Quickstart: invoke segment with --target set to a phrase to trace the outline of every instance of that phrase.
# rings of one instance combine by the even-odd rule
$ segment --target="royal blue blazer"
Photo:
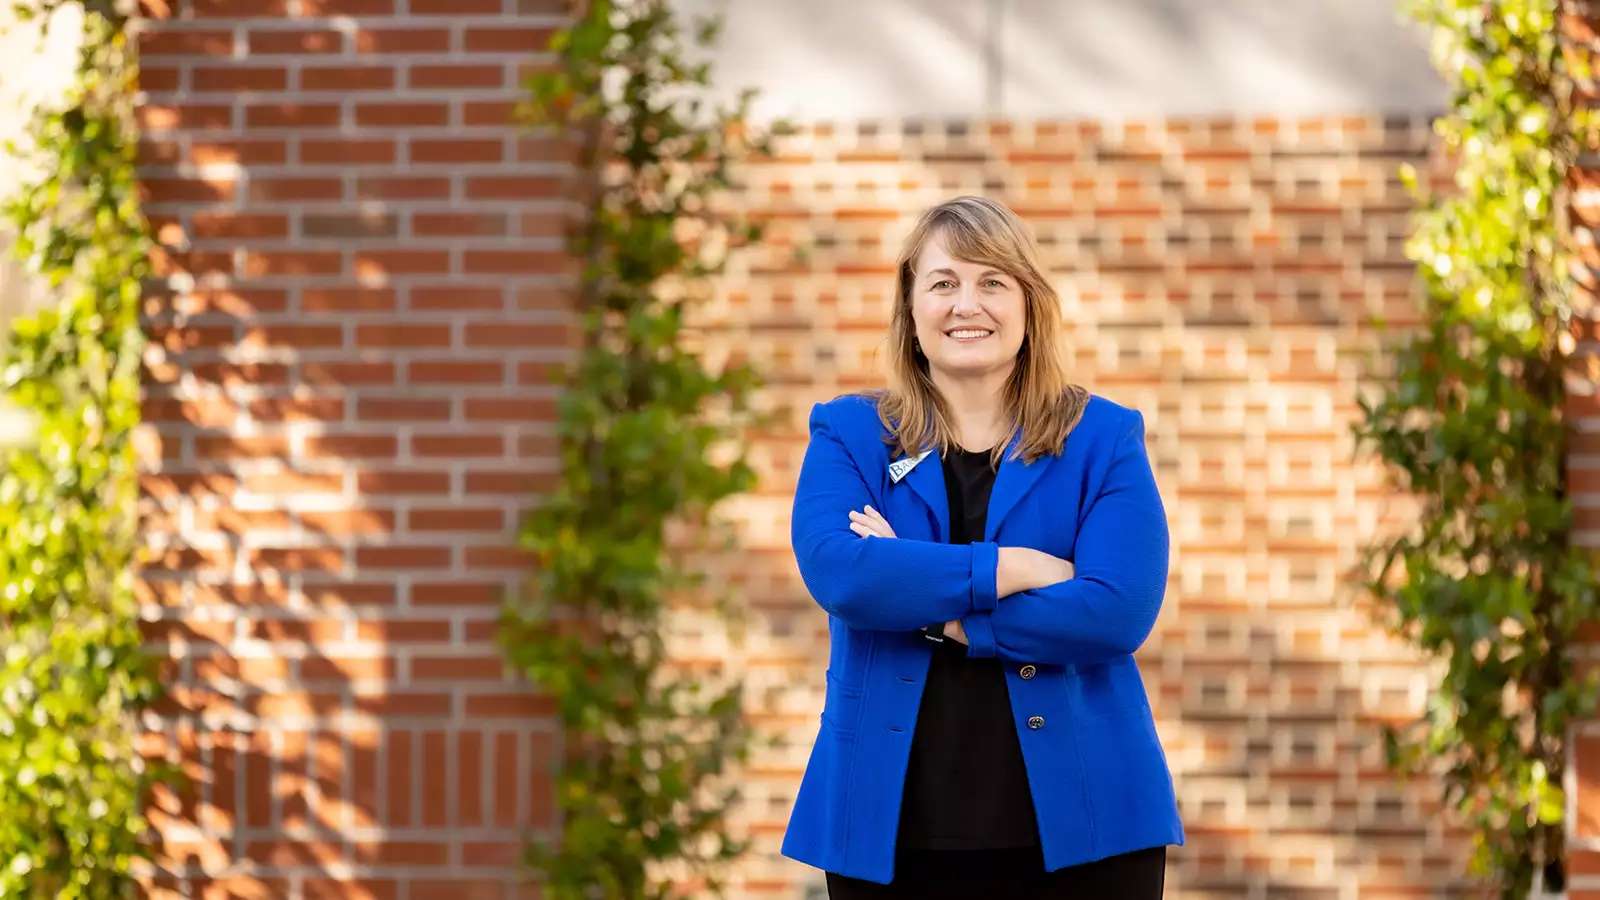
[[[941,457],[935,450],[891,462],[873,399],[849,393],[814,405],[793,504],[791,541],[803,583],[828,616],[830,647],[820,725],[780,847],[783,855],[827,871],[885,884],[892,881],[905,772],[933,645],[919,629],[961,618],[969,641],[968,656],[1001,658],[1048,871],[1146,847],[1185,843],[1173,782],[1133,654],[1153,631],[1168,578],[1169,535],[1166,517],[1147,454],[1142,413],[1094,394],[1061,451],[1026,464],[1010,458],[1019,438],[1011,438],[990,494],[984,541],[952,545]],[[1000,546],[1028,546],[1074,562],[1074,577],[1045,587],[997,596],[996,571]],[[863,537],[850,530],[848,512],[870,504],[888,520],[896,538]],[[983,790],[974,785],[950,785],[951,790]]]

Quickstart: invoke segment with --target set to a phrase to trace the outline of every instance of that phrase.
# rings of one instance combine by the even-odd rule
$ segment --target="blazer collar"
[[[1006,515],[1035,483],[1056,455],[1046,454],[1029,463],[1010,458],[1021,438],[1020,428],[1010,439],[996,473],[987,508],[983,541],[992,541]],[[935,448],[914,465],[902,478],[931,511],[938,525],[938,539],[942,542],[949,542],[951,528],[944,474],[943,460]],[[917,457],[908,457],[896,462],[906,462]]]

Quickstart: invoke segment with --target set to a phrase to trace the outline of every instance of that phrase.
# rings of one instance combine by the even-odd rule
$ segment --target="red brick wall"
[[[510,897],[520,827],[552,827],[551,764],[559,745],[550,700],[507,678],[493,640],[499,598],[528,568],[514,541],[519,515],[554,477],[554,395],[545,367],[568,357],[574,316],[558,282],[569,269],[561,250],[563,148],[507,125],[519,78],[563,10],[555,0],[299,0],[295,2],[184,2],[171,9],[147,3],[138,41],[143,60],[141,173],[147,210],[161,238],[161,282],[150,286],[145,496],[155,557],[142,584],[151,646],[171,657],[172,700],[150,724],[149,750],[183,760],[197,782],[184,796],[163,796],[155,819],[165,838],[164,884],[188,889],[210,882],[253,896]]]
[[[1568,474],[1575,505],[1575,542],[1584,547],[1600,549],[1600,467],[1600,397],[1593,388],[1600,359],[1595,340],[1600,330],[1591,312],[1584,317],[1573,376],[1567,382],[1581,389],[1569,394],[1567,412],[1572,429],[1568,451]],[[1600,723],[1584,720],[1570,730],[1569,772],[1567,776],[1568,846],[1572,900],[1600,900]],[[1589,628],[1575,654],[1581,668],[1594,665],[1600,646],[1600,627]],[[1594,198],[1578,195],[1575,205],[1584,212],[1580,232],[1591,232],[1597,208]],[[1594,170],[1578,175],[1583,190],[1591,191],[1597,182]]]
[[[150,719],[146,743],[198,777],[193,791],[159,798],[164,884],[186,893],[210,882],[256,896],[510,896],[519,827],[552,828],[551,766],[560,749],[549,700],[505,677],[492,639],[498,598],[527,568],[514,547],[517,518],[554,476],[553,394],[543,366],[569,357],[572,318],[560,248],[562,149],[506,125],[518,73],[560,15],[559,3],[464,0],[302,0],[296,4],[201,2],[160,10],[146,0],[142,180],[162,241],[162,280],[151,287],[145,492],[156,559],[143,578],[151,645],[172,660],[173,702]],[[752,613],[748,642],[732,647],[714,625],[691,625],[680,637],[685,657],[728,659],[745,674],[752,722],[784,741],[751,761],[737,828],[758,840],[731,896],[797,898],[820,874],[776,854],[819,711],[827,624],[800,584],[787,543],[787,517],[810,401],[879,381],[893,249],[919,209],[956,192],[984,192],[1008,201],[1034,226],[1062,293],[1079,380],[1143,411],[1174,534],[1173,580],[1159,628],[1139,657],[1175,773],[1190,840],[1170,854],[1169,896],[1369,897],[1427,893],[1457,884],[1466,849],[1439,813],[1437,785],[1397,786],[1383,767],[1376,723],[1419,711],[1429,680],[1406,649],[1375,631],[1337,579],[1391,505],[1373,465],[1351,463],[1347,436],[1370,313],[1403,323],[1413,308],[1412,268],[1399,252],[1410,204],[1392,171],[1428,148],[1425,118],[1240,119],[1223,116],[1113,127],[1073,123],[817,123],[784,143],[779,161],[744,166],[739,206],[773,222],[768,242],[738,263],[698,319],[708,349],[763,359],[773,381],[767,400],[791,408],[785,429],[755,442],[762,488],[731,503],[746,553],[715,576],[744,593]],[[788,267],[788,245],[812,244],[805,269]]]
[[[728,283],[727,296],[744,306],[752,357],[769,361],[784,399],[795,403],[789,433],[771,441],[768,488],[747,505],[752,540],[765,564],[743,573],[753,586],[779,584],[784,600],[761,603],[768,631],[748,665],[761,720],[788,728],[790,745],[756,767],[748,816],[766,851],[774,854],[821,703],[827,624],[794,575],[785,529],[809,401],[880,381],[894,251],[918,209],[950,194],[981,191],[1008,201],[1033,227],[1063,299],[1073,370],[1091,389],[1141,409],[1174,537],[1172,579],[1157,630],[1138,656],[1177,785],[1189,841],[1169,851],[1169,897],[1301,896],[1335,898],[1417,896],[1462,888],[1466,838],[1441,812],[1439,786],[1424,778],[1401,787],[1384,766],[1378,724],[1415,717],[1432,682],[1412,652],[1376,629],[1342,576],[1377,527],[1401,524],[1407,503],[1386,491],[1376,463],[1352,460],[1347,426],[1356,415],[1361,353],[1375,342],[1374,314],[1402,328],[1417,315],[1413,267],[1400,251],[1412,204],[1393,172],[1400,161],[1426,162],[1431,138],[1428,118],[1333,117],[1286,120],[1221,117],[1134,122],[1125,128],[1094,122],[819,123],[787,144],[780,163],[746,166],[747,206],[775,220],[774,251],[748,263],[752,276]],[[816,882],[816,872],[772,856],[747,868],[767,896],[791,897],[788,886]],[[809,269],[799,275],[777,270],[789,242],[813,242]]]
[[[1600,220],[1600,205],[1594,192],[1600,185],[1600,161],[1592,153],[1581,158],[1571,183],[1573,236],[1582,268],[1575,287],[1583,310],[1574,332],[1578,342],[1569,384],[1567,413],[1571,427],[1568,451],[1568,480],[1575,507],[1574,541],[1581,546],[1600,549],[1600,396],[1595,391],[1600,378],[1600,329],[1593,312],[1595,282],[1590,274],[1595,266],[1596,222]],[[1567,778],[1568,842],[1571,900],[1600,900],[1600,728],[1591,720],[1572,727]],[[1570,59],[1587,58],[1592,67],[1594,49],[1600,46],[1600,12],[1591,0],[1576,0],[1565,5],[1562,29]],[[1576,654],[1580,666],[1592,666],[1600,649],[1600,627],[1591,629]]]

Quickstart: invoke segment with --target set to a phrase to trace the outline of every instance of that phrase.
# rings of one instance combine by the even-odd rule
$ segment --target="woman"
[[[803,582],[829,617],[831,643],[821,724],[782,844],[782,854],[825,870],[830,897],[1160,897],[1167,845],[1185,842],[1171,778],[1134,657],[1154,626],[1167,581],[1169,541],[1165,513],[1145,451],[1143,414],[1069,383],[1059,341],[1058,297],[1040,270],[1032,238],[1013,212],[989,199],[964,195],[923,214],[901,250],[889,337],[893,359],[890,388],[814,404],[794,501],[791,538]]]

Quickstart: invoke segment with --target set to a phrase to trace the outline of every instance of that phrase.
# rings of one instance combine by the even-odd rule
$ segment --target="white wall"
[[[73,78],[82,37],[81,6],[65,3],[55,14],[47,31],[43,17],[21,22],[16,16],[11,2],[0,1],[0,196],[9,199],[23,184],[38,179],[40,171],[4,149],[4,141],[16,140],[25,155],[31,145],[28,130],[32,112],[42,104],[59,104]],[[0,217],[0,341],[5,340],[11,319],[56,298],[46,284],[28,272],[12,253],[14,236],[9,218]],[[19,410],[6,399],[0,397],[0,445],[9,446],[29,440],[35,428],[32,416]]]
[[[712,69],[719,90],[728,101],[745,85],[761,89],[752,110],[759,119],[780,115],[801,119],[1028,117],[1112,119],[1223,113],[1309,114],[1443,111],[1449,93],[1428,61],[1421,27],[1401,17],[1397,0],[800,0],[673,0],[675,8],[692,16],[721,11],[726,19]]]
[[[38,175],[3,150],[3,141],[13,139],[26,144],[26,130],[33,110],[41,104],[60,102],[74,74],[77,51],[82,39],[82,10],[77,4],[64,4],[54,15],[51,26],[46,30],[43,15],[24,21],[16,17],[12,2],[0,3],[0,193],[9,196],[21,179]]]

